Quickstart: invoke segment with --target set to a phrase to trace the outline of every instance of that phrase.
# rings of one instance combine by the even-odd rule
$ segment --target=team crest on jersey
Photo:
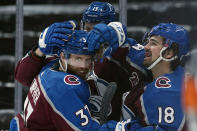
[[[64,79],[64,82],[69,85],[79,85],[80,83],[79,79],[75,76],[71,75],[66,75]]]
[[[139,78],[137,73],[136,72],[132,72],[131,77],[129,77],[130,83],[131,81],[132,86],[136,86],[139,82]]]
[[[169,79],[166,77],[160,77],[156,80],[155,85],[155,87],[158,88],[170,88],[171,86],[170,81],[171,83],[170,79]]]

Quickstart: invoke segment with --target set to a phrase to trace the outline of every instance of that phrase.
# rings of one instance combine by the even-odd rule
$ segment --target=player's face
[[[163,46],[163,38],[160,36],[152,36],[148,41],[146,46],[144,47],[145,51],[144,65],[148,67],[149,66],[160,56],[160,52]]]
[[[85,22],[84,29],[84,30],[88,32],[92,29],[93,29],[94,25],[98,24],[99,23],[95,23]]]
[[[90,70],[92,67],[93,61],[92,56],[88,55],[82,55],[74,54],[70,54],[70,56],[68,62],[68,72],[71,73],[75,74],[83,78],[84,79],[85,79],[87,74]]]

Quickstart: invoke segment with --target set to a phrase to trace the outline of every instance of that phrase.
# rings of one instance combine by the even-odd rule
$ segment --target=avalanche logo
[[[139,78],[137,73],[136,72],[132,72],[131,77],[129,77],[129,79],[133,87],[134,87],[135,85],[136,87],[139,82]]]
[[[64,79],[64,82],[69,85],[79,85],[80,83],[81,82],[77,80],[80,80],[76,77],[72,75],[66,75]]]
[[[166,77],[160,77],[156,80],[155,84],[155,87],[158,88],[170,88],[171,86],[172,85],[168,82],[172,82]]]

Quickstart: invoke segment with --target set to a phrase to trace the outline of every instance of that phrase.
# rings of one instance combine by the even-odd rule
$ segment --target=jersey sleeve
[[[69,127],[74,130],[88,130],[93,129],[97,130],[99,128],[99,124],[91,117],[88,106],[88,101],[90,94],[88,86],[85,82],[78,77],[70,74],[65,75],[65,73],[61,72],[56,73],[52,72],[51,77],[48,76],[46,78],[48,79],[45,79],[43,74],[43,76],[40,80],[41,88],[44,95],[51,108],[51,115],[53,118],[53,122],[56,128],[60,130],[63,130]],[[56,75],[56,74],[60,74],[61,75]]]
[[[33,50],[30,51],[30,52],[26,54],[26,56],[21,59],[17,64],[15,71],[15,79],[18,81],[24,86],[30,87],[31,84],[33,80],[39,73],[42,68],[43,67],[50,61],[53,59],[55,59],[55,57],[48,58],[44,58],[36,56],[33,52]]]

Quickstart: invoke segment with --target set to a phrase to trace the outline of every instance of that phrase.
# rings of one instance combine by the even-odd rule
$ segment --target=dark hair
[[[165,51],[170,50],[174,51],[173,52],[173,56],[178,56],[179,52],[179,48],[178,44],[174,43]],[[180,64],[180,58],[179,57],[174,60],[170,62],[170,67],[173,71],[174,70],[178,67],[177,66],[181,65]]]

